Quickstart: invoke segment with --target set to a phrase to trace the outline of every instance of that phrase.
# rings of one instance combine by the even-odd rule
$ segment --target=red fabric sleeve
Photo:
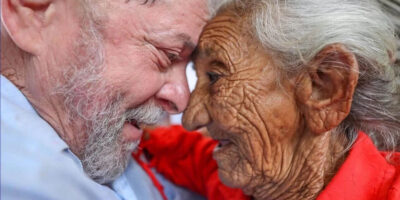
[[[141,142],[141,147],[151,155],[150,165],[156,167],[157,171],[176,184],[190,189],[204,196],[209,200],[222,200],[226,199],[233,200],[249,200],[250,198],[244,195],[240,189],[233,189],[226,186],[219,180],[216,163],[212,157],[213,150],[217,143],[216,141],[205,137],[198,132],[192,132],[186,131],[182,126],[172,126],[170,127],[160,128],[150,131],[150,138]]]

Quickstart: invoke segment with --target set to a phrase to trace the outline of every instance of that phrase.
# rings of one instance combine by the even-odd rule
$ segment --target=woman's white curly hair
[[[400,132],[400,71],[399,66],[394,64],[398,45],[395,35],[395,26],[388,16],[382,9],[382,5],[375,0],[232,0],[224,2],[226,6],[234,4],[240,10],[250,16],[253,35],[268,51],[272,51],[283,64],[281,67],[283,72],[294,73],[307,69],[306,63],[312,59],[322,49],[329,44],[338,43],[344,44],[356,56],[359,66],[359,79],[353,99],[352,107],[349,116],[335,129],[337,133],[345,133],[351,144],[357,137],[359,131],[364,131],[372,138],[378,148],[391,151],[399,150]],[[389,2],[399,5],[397,0]],[[400,13],[397,13],[397,22]]]

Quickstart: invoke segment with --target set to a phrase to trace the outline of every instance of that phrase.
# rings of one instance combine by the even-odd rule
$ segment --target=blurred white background
[[[194,90],[197,80],[196,72],[195,71],[193,68],[193,64],[194,63],[190,62],[187,67],[186,69],[186,73],[188,81],[190,92],[191,92]],[[182,114],[178,114],[174,115],[170,115],[170,124],[181,124],[181,122]]]

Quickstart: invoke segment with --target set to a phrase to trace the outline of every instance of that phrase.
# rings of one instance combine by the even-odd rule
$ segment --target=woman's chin
[[[219,167],[218,171],[218,175],[222,183],[229,187],[234,188],[244,188],[246,185],[246,180],[241,176],[237,173],[232,173],[232,171],[220,169]]]
[[[218,168],[218,174],[221,182],[228,186],[232,188],[242,188],[246,186],[251,180],[251,176],[246,176],[246,174],[251,174],[251,166],[247,163],[243,163],[244,159],[241,159],[234,145],[230,144],[232,145],[227,145],[223,147],[219,147],[214,150],[213,155],[214,160],[217,162]]]
[[[233,188],[237,188],[239,187],[232,178],[229,174],[229,173],[226,172],[221,170],[218,170],[218,175],[222,183],[229,187]]]

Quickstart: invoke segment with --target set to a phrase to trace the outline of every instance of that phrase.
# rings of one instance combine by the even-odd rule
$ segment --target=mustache
[[[138,107],[131,109],[125,112],[124,117],[125,115],[125,120],[131,122],[135,122],[139,125],[153,125],[157,124],[160,120],[162,120],[166,113],[166,111],[160,106],[156,104],[154,100],[151,100],[146,103],[141,105]]]

